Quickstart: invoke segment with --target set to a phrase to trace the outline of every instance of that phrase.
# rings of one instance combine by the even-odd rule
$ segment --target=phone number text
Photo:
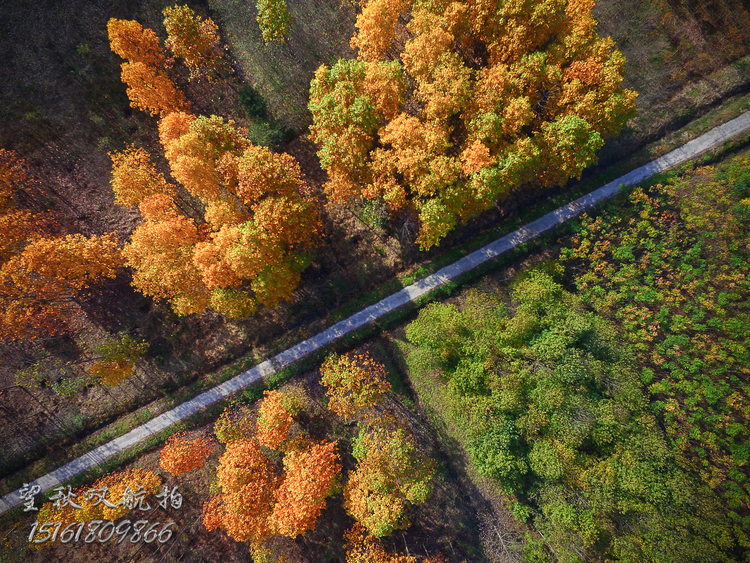
[[[130,533],[129,543],[137,543],[141,541],[148,543],[165,543],[172,537],[174,522],[165,523],[157,522],[151,523],[147,520],[138,520],[134,522],[130,520],[123,520],[118,523],[104,520],[92,520],[88,522],[76,522],[68,524],[63,528],[61,522],[45,522],[41,524],[35,522],[28,537],[29,543],[40,544],[58,541],[63,544],[83,542],[84,543],[106,543],[114,538],[118,543],[123,543]]]

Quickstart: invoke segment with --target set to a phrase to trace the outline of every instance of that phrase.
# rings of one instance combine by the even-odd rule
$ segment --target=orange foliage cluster
[[[53,224],[49,216],[16,209],[12,203],[15,191],[23,188],[27,180],[22,162],[10,151],[0,150],[0,337],[11,339],[35,338],[64,332],[81,311],[75,299],[80,292],[105,278],[114,278],[122,262],[116,236],[112,234],[88,237],[78,234],[55,236],[51,233]]]
[[[279,447],[286,438],[292,419],[289,410],[296,397],[276,392],[267,393],[260,407],[258,436],[234,438],[228,435],[226,449],[220,458],[217,473],[217,484],[222,491],[203,506],[204,525],[210,530],[220,528],[237,541],[249,541],[255,550],[261,550],[262,544],[276,535],[294,538],[314,528],[321,511],[325,508],[326,499],[334,490],[342,468],[338,461],[335,442],[314,442],[301,436],[286,442],[283,451],[283,472],[280,473],[264,452],[261,446]],[[226,411],[222,418],[229,420],[230,416]],[[225,432],[227,424],[222,424],[221,432]],[[242,435],[239,431],[231,436]]]
[[[165,57],[158,38],[153,30],[144,27],[136,21],[128,20],[118,20],[113,18],[108,21],[107,28],[111,49],[122,58],[134,62],[139,62],[157,68],[165,63]]]
[[[418,214],[422,226],[417,241],[424,250],[439,242],[460,221],[473,216],[523,185],[540,188],[564,184],[570,177],[579,177],[607,136],[616,135],[633,112],[636,94],[621,87],[624,59],[610,38],[598,38],[591,12],[594,0],[543,0],[539,2],[507,2],[492,6],[479,0],[430,0],[411,3],[405,0],[369,0],[358,15],[352,46],[359,50],[359,59],[319,68],[311,85],[309,106],[314,118],[310,137],[321,145],[319,157],[331,180],[324,186],[332,203],[343,203],[355,198],[382,200],[395,212],[409,207]],[[400,13],[410,10],[411,18],[402,34],[408,37],[397,61],[385,62],[385,52],[393,49]],[[405,97],[407,78],[414,84],[413,97]]]
[[[276,503],[270,520],[276,533],[292,538],[299,536],[314,528],[316,522],[326,503],[326,497],[330,495],[342,469],[338,461],[335,442],[312,443],[303,449],[293,449],[284,456],[284,479],[275,493]]]
[[[167,160],[176,179],[205,205],[204,223],[200,225],[179,213],[169,196],[170,188],[149,163],[146,152],[134,153],[128,162],[135,162],[140,172],[130,175],[138,185],[129,187],[129,193],[141,195],[140,209],[146,221],[137,228],[123,252],[128,265],[135,269],[133,284],[145,294],[168,299],[179,314],[199,313],[208,308],[234,318],[247,317],[255,312],[258,303],[274,307],[283,299],[290,299],[306,263],[305,253],[320,231],[317,208],[297,164],[292,157],[252,145],[241,129],[217,116],[197,117],[181,112],[173,112],[162,119],[159,129]]]
[[[328,408],[336,414],[345,418],[351,418],[355,416],[363,409],[374,407],[380,400],[383,394],[390,389],[390,385],[386,380],[386,371],[384,366],[372,360],[368,353],[355,355],[333,356],[328,357],[321,367],[321,383],[327,387],[326,392],[329,398]]]
[[[112,19],[108,21],[107,27],[111,48],[116,53],[129,61],[121,65],[122,72],[121,78],[128,86],[127,94],[131,101],[131,106],[148,112],[152,115],[165,115],[175,111],[186,110],[189,106],[182,93],[167,75],[164,69],[165,57],[155,33],[150,29],[144,29],[137,21]]]
[[[276,391],[264,391],[265,397],[260,406],[257,422],[257,437],[261,445],[265,446],[271,449],[278,449],[289,437],[289,431],[293,421],[292,415],[285,407],[282,394]]]
[[[388,554],[377,539],[369,535],[359,523],[355,523],[354,527],[345,533],[345,537],[347,541],[346,550],[347,557],[345,563],[417,563],[417,558],[410,556],[406,556],[398,554]]]
[[[218,528],[225,530],[230,537],[236,541],[258,543],[262,542],[271,535],[271,529],[267,520],[273,511],[274,499],[274,492],[280,480],[273,465],[261,451],[259,442],[254,438],[237,440],[228,443],[225,452],[220,458],[217,473],[217,481],[222,493],[212,497],[203,507],[203,521],[208,531]]]
[[[171,436],[160,452],[160,466],[165,470],[176,476],[204,466],[208,458],[214,449],[206,437],[200,436],[193,439],[189,439],[184,432]]]
[[[113,165],[113,186],[117,204],[138,205],[145,220],[136,230],[122,252],[128,266],[134,269],[133,285],[143,293],[158,299],[167,299],[179,315],[201,313],[208,308],[232,318],[245,318],[255,313],[259,304],[271,307],[290,299],[308,262],[307,252],[322,230],[315,201],[294,158],[252,145],[243,130],[217,116],[198,117],[186,112],[188,104],[162,68],[164,57],[155,35],[135,22],[111,19],[108,25],[111,46],[119,55],[133,58],[121,66],[132,105],[161,116],[159,134],[173,177],[204,205],[204,216],[197,221],[180,213],[175,203],[176,189],[157,171],[147,151],[133,147],[111,154]],[[164,9],[169,46],[177,56],[183,57],[193,73],[212,65],[217,60],[218,30],[210,19],[203,21],[186,5]]]

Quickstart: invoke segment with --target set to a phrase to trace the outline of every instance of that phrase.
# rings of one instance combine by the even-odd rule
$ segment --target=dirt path
[[[507,235],[502,237],[429,276],[393,294],[264,362],[136,428],[124,435],[105,444],[34,481],[31,485],[38,485],[43,493],[98,465],[113,456],[249,385],[297,361],[374,320],[426,294],[485,262],[580,214],[617,193],[622,185],[637,184],[656,174],[694,158],[705,151],[717,147],[730,138],[750,129],[750,111],[708,132],[665,155],[555,210]],[[20,505],[22,500],[17,491],[0,498],[0,514]]]

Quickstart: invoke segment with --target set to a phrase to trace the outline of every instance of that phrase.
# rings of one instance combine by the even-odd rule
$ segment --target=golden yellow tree
[[[436,244],[461,220],[470,218],[522,186],[541,188],[563,184],[570,178],[579,177],[607,136],[616,135],[634,110],[636,93],[621,88],[624,59],[610,38],[598,38],[591,12],[593,0],[544,0],[534,3],[516,1],[490,6],[480,0],[408,2],[404,0],[369,0],[358,17],[352,44],[359,52],[359,59],[319,68],[311,84],[309,107],[313,115],[311,138],[320,145],[319,157],[331,180],[324,186],[331,202],[342,203],[357,198],[385,201],[394,213],[409,207],[419,216],[421,227],[417,241],[424,250]],[[410,10],[407,38],[397,60],[386,63],[385,51],[393,48],[400,13]],[[406,96],[407,81],[414,85],[413,94]]]
[[[390,385],[386,380],[386,371],[383,365],[373,360],[368,353],[363,354],[352,354],[341,356],[332,355],[327,358],[321,367],[321,384],[327,388],[326,393],[329,398],[328,408],[335,413],[345,418],[351,418],[357,415],[361,410],[374,407],[385,393],[390,389]]]
[[[416,563],[417,559],[415,557],[396,554],[390,554],[383,548],[378,539],[368,535],[366,531],[358,522],[353,527],[345,533],[346,545],[346,563]]]
[[[200,272],[192,263],[193,246],[203,238],[194,221],[178,213],[176,209],[167,203],[166,208],[159,208],[161,212],[155,213],[133,232],[130,242],[126,244],[122,252],[128,266],[134,269],[133,285],[146,295],[159,299],[168,299],[177,313],[184,315],[203,312],[208,305],[210,296],[202,282]],[[150,197],[141,204],[149,203]]]
[[[112,163],[112,172],[113,178],[111,183],[115,197],[115,203],[127,206],[139,204],[149,196],[157,194],[173,194],[174,187],[169,185],[164,178],[163,174],[158,173],[149,153],[141,148],[137,148],[131,145],[123,151],[114,151],[109,153]]]
[[[122,259],[116,236],[112,234],[88,237],[78,234],[59,235],[60,228],[49,213],[33,213],[15,207],[14,202],[16,193],[27,188],[26,164],[11,151],[0,150],[0,338],[16,339],[30,339],[63,333],[82,312],[78,302],[81,292],[106,278],[113,278],[122,264]]]
[[[221,54],[221,48],[218,27],[211,18],[203,19],[186,5],[181,6],[176,5],[172,7],[167,7],[163,10],[164,20],[167,36],[166,46],[178,57],[182,58],[189,69],[191,79],[215,70]]]
[[[156,34],[149,28],[144,29],[138,22],[130,20],[119,20],[111,18],[107,25],[111,49],[127,61],[121,65],[121,80],[128,85],[127,92],[132,107],[141,109],[153,115],[164,115],[189,108],[189,104],[185,99],[183,94],[164,71],[165,56]]]

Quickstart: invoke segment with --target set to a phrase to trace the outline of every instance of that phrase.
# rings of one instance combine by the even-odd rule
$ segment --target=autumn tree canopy
[[[180,475],[203,466],[213,451],[213,448],[207,438],[200,436],[191,439],[183,432],[171,436],[160,452],[160,466],[174,475]]]
[[[225,411],[220,431],[226,440],[226,449],[220,458],[217,473],[217,484],[221,492],[204,505],[203,516],[207,530],[222,528],[236,541],[249,541],[254,549],[260,549],[266,540],[277,535],[294,538],[313,529],[321,512],[325,507],[327,497],[334,492],[342,469],[334,441],[314,441],[303,435],[298,435],[287,441],[289,427],[292,423],[292,413],[299,397],[275,391],[267,393],[260,406],[257,426],[259,434],[248,437],[239,427],[228,433],[230,415]],[[268,454],[276,447],[281,455],[282,472],[272,461]]]
[[[431,481],[434,470],[433,462],[421,453],[410,436],[401,428],[392,429],[383,424],[376,424],[362,429],[354,445],[353,453],[358,462],[356,470],[350,475],[344,490],[346,511],[353,517],[373,536],[381,537],[409,524],[405,512],[408,504],[420,504],[425,502],[431,490]]]
[[[154,115],[165,115],[174,111],[187,110],[189,105],[184,96],[164,70],[165,56],[156,34],[150,29],[145,29],[136,21],[111,18],[107,25],[111,49],[127,61],[121,65],[121,80],[128,85],[127,92],[132,107],[140,109]]]
[[[610,38],[598,38],[591,12],[594,0],[544,0],[540,2],[493,2],[434,0],[423,2],[369,0],[358,17],[352,45],[359,53],[358,60],[339,60],[333,67],[320,66],[311,84],[309,107],[313,115],[311,138],[320,145],[319,157],[330,178],[325,188],[331,202],[342,203],[355,198],[384,201],[394,212],[410,208],[419,215],[421,228],[417,241],[424,250],[438,243],[457,223],[486,209],[522,185],[540,188],[563,184],[570,178],[579,176],[608,136],[616,135],[633,112],[636,93],[621,88],[624,59]],[[408,37],[396,60],[388,60],[396,38],[408,33]],[[398,15],[410,7],[412,15],[405,31],[399,27]]]
[[[136,229],[124,251],[127,264],[135,270],[133,284],[141,291],[158,299],[167,298],[179,314],[199,313],[208,308],[236,319],[254,314],[258,303],[275,307],[281,300],[290,299],[308,262],[307,253],[321,229],[315,202],[293,157],[253,145],[241,129],[217,116],[199,117],[174,111],[163,119],[158,130],[173,177],[204,205],[203,221],[196,221],[181,214],[174,203],[172,189],[150,163],[146,151],[131,148],[113,157],[113,187],[123,203],[138,203],[145,222]]]
[[[216,69],[221,54],[218,27],[211,18],[203,19],[199,16],[187,5],[170,7],[166,7],[163,11],[165,17],[164,23],[167,33],[166,47],[176,56],[183,59],[190,72],[191,79]]]
[[[46,213],[33,213],[16,207],[13,200],[16,191],[23,188],[27,179],[23,162],[10,151],[0,150],[0,338],[29,339],[63,333],[81,312],[77,299],[82,291],[106,278],[113,278],[122,264],[117,238],[114,234],[86,237],[80,234],[60,234],[53,219]]]
[[[317,443],[300,442],[299,446],[291,449],[284,457],[284,480],[276,491],[276,504],[270,519],[276,533],[292,538],[299,536],[314,528],[320,514],[326,505],[326,498],[331,494],[343,467],[338,462],[335,442],[324,441]]]
[[[321,367],[321,383],[327,388],[326,393],[329,398],[328,408],[335,413],[345,418],[355,417],[362,409],[370,408],[376,405],[384,393],[390,389],[390,385],[386,380],[386,371],[384,366],[372,360],[368,353],[363,354],[339,356],[333,355],[327,358]]]

